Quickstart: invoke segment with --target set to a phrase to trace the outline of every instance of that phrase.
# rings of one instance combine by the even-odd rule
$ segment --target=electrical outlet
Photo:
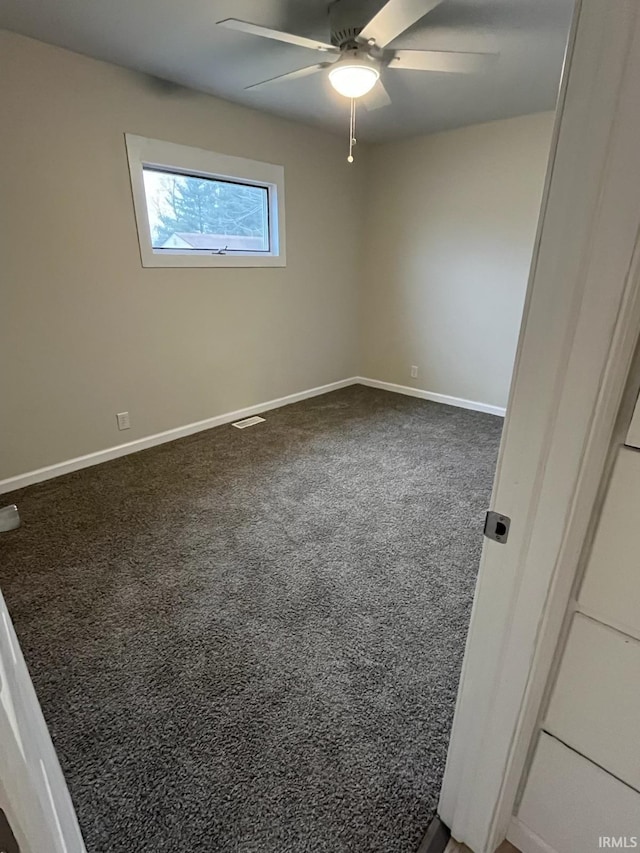
[[[418,378],[418,366],[414,365],[412,365],[410,369],[410,374],[411,378]]]
[[[118,428],[120,430],[125,430],[131,428],[130,417],[129,412],[121,412],[116,415]]]

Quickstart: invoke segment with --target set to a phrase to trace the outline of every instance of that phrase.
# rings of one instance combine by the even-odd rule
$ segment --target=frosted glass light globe
[[[338,93],[348,98],[358,98],[368,93],[379,79],[379,72],[376,67],[357,62],[349,63],[338,62],[329,73],[330,83]]]

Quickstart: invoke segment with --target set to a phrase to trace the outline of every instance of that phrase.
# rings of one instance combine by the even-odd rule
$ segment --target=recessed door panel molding
[[[621,447],[616,461],[608,491],[605,499],[583,582],[578,597],[578,608],[606,623],[640,637],[640,452]]]
[[[541,733],[522,799],[516,817],[509,830],[508,839],[522,850],[533,849],[529,841],[533,838],[541,839],[546,848],[539,844],[536,849],[549,849],[558,853],[584,853],[601,849],[600,838],[637,838],[640,809],[640,794],[550,735]]]
[[[640,790],[640,642],[628,636],[577,613],[573,621],[544,723],[543,728],[632,787]],[[640,824],[637,828],[640,836]]]

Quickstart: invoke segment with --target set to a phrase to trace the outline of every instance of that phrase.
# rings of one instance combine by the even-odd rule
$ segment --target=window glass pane
[[[153,249],[179,249],[185,252],[199,250],[225,250],[229,252],[269,252],[268,189],[263,187],[165,171],[144,166],[143,171],[147,206]]]

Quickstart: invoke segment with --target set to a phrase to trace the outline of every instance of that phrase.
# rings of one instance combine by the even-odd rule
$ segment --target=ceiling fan
[[[312,49],[328,55],[324,61],[250,85],[247,90],[307,76],[328,69],[329,82],[338,93],[353,100],[372,93],[365,103],[366,109],[376,109],[390,103],[390,98],[380,79],[382,69],[454,73],[473,73],[484,70],[495,58],[497,54],[449,51],[390,49],[387,45],[445,0],[388,0],[368,22],[363,21],[362,0],[334,0],[328,7],[330,41],[323,42],[229,17],[217,22],[219,26],[270,39]]]

